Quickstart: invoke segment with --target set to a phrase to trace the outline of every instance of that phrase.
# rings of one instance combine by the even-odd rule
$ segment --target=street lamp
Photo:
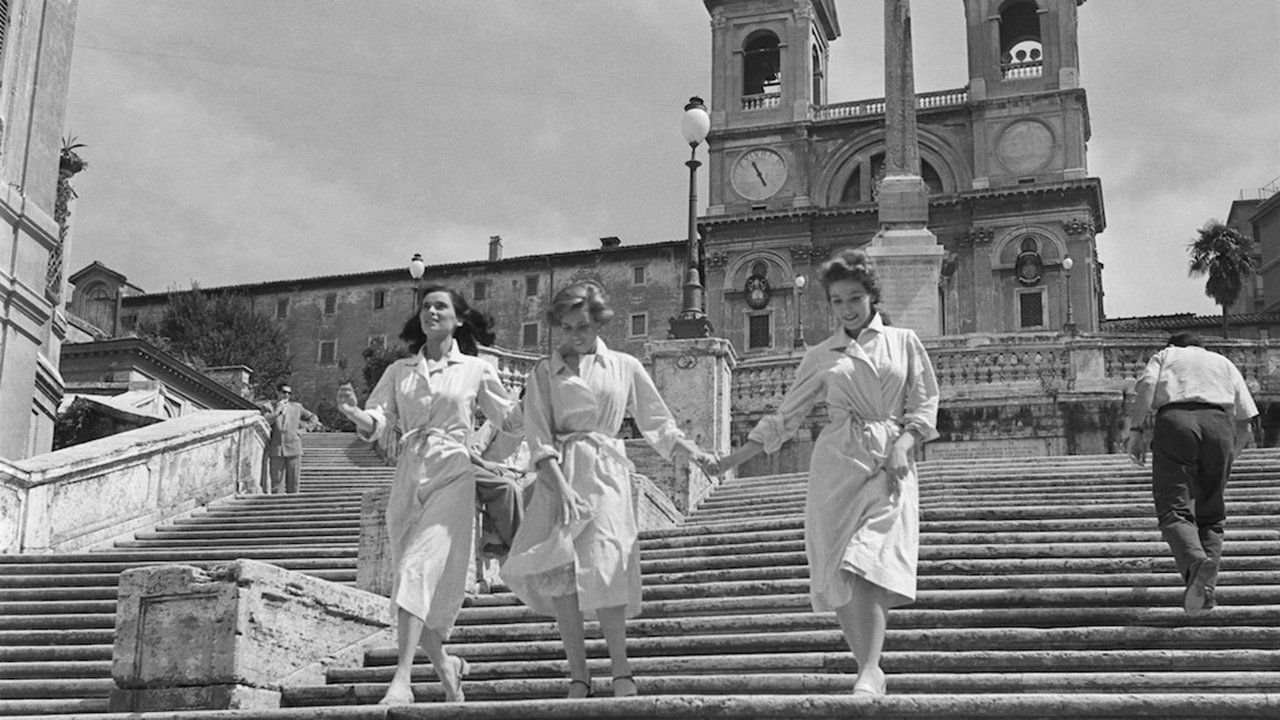
[[[1070,334],[1075,334],[1077,330],[1074,320],[1073,314],[1070,281],[1070,272],[1074,264],[1073,259],[1068,256],[1062,260],[1062,266],[1065,272],[1066,290],[1066,306],[1067,316],[1064,331]]]
[[[807,281],[804,275],[798,275],[794,278],[794,282],[797,293],[796,312],[797,323],[794,342],[794,347],[800,348],[805,346],[803,327],[803,290]]]
[[[408,266],[409,273],[414,281],[414,310],[416,314],[420,309],[421,299],[420,295],[421,281],[425,271],[425,264],[420,253],[415,253],[412,258]]]
[[[702,99],[695,96],[686,104],[681,123],[681,133],[691,149],[690,159],[685,163],[689,170],[689,190],[687,266],[686,280],[683,287],[682,309],[679,316],[671,319],[669,337],[677,339],[703,338],[711,336],[712,328],[702,308],[703,300],[703,289],[698,268],[697,202],[696,173],[701,163],[696,159],[696,150],[706,137],[710,128],[710,118]]]

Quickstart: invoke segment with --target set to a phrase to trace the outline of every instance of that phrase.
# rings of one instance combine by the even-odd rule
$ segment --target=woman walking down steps
[[[847,249],[823,265],[819,276],[840,331],[807,351],[777,412],[760,420],[744,446],[720,460],[718,470],[722,473],[763,452],[773,453],[795,433],[818,401],[825,399],[832,419],[813,445],[805,507],[805,546],[810,572],[810,600],[815,611],[835,611],[858,666],[854,695],[879,696],[886,692],[886,677],[879,666],[890,609],[915,600],[919,542],[918,487],[913,452],[916,445],[935,438],[939,391],[931,364],[922,343],[912,330],[886,326],[877,309],[880,289],[866,254]]]
[[[375,438],[390,424],[403,431],[401,451],[387,507],[387,523],[395,575],[390,599],[397,619],[398,666],[381,704],[407,704],[415,701],[410,681],[415,651],[419,643],[431,660],[449,701],[464,701],[461,680],[468,670],[466,661],[443,650],[464,600],[476,500],[475,480],[469,449],[476,406],[493,422],[501,422],[516,409],[492,365],[476,357],[477,344],[493,344],[492,319],[469,307],[459,292],[435,285],[424,290],[418,314],[407,322],[401,336],[416,355],[395,362],[386,370],[361,411],[350,384],[338,389],[338,406],[355,423],[364,440]]]

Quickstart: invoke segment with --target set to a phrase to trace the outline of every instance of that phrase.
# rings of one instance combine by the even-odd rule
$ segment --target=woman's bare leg
[[[888,593],[882,588],[857,575],[853,582],[853,596],[851,602],[835,610],[853,655],[858,664],[858,677],[855,685],[864,685],[878,690],[884,682],[884,674],[880,667],[880,662],[887,629],[888,605]]]
[[[396,669],[388,690],[380,702],[384,704],[410,704],[414,699],[411,684],[411,675],[416,650],[423,633],[424,624],[422,619],[399,607],[397,617],[397,642],[398,652]]]
[[[576,593],[553,598],[557,624],[565,650],[571,682],[568,698],[585,698],[590,690],[591,678],[587,667],[585,641],[584,621]]]
[[[611,672],[614,679],[614,694],[618,697],[636,695],[638,690],[630,675],[632,675],[627,654],[625,616],[626,606],[614,606],[616,607],[600,608],[597,612],[602,633],[605,638],[611,662]]]

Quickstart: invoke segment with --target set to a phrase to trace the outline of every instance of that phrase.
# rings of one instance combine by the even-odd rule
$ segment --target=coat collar
[[[453,340],[449,351],[445,354],[444,359],[448,365],[452,365],[464,362],[466,357],[461,351],[456,340]],[[408,363],[413,364],[418,372],[424,376],[428,375],[427,359],[422,349],[420,349],[417,355],[405,360]]]
[[[593,358],[595,363],[601,365],[605,364],[612,354],[612,352],[607,346],[601,338],[597,336],[594,351],[587,356]],[[564,359],[561,348],[557,348],[551,355],[550,362],[550,367],[553,372],[558,374],[571,372],[567,364]]]
[[[828,339],[829,349],[838,352],[844,352],[852,346],[857,344],[856,339],[850,338],[845,332],[843,328],[840,328]],[[863,332],[871,331],[880,334],[884,334],[886,327],[878,311],[862,331]]]

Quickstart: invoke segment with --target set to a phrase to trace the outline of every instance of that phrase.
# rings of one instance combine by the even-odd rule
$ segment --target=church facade
[[[969,81],[965,88],[916,95],[921,172],[929,191],[929,228],[946,251],[938,290],[941,309],[938,328],[916,328],[924,335],[1059,330],[1070,324],[1081,331],[1096,331],[1104,308],[1095,236],[1106,227],[1100,180],[1088,176],[1085,148],[1090,132],[1086,95],[1079,81],[1076,21],[1079,0],[965,0]],[[829,47],[841,34],[833,0],[705,0],[711,17],[713,65],[709,146],[710,201],[700,222],[707,311],[716,333],[730,339],[742,355],[765,354],[824,337],[830,326],[820,287],[803,285],[835,249],[867,245],[879,229],[875,194],[886,161],[884,99],[828,104]]]

